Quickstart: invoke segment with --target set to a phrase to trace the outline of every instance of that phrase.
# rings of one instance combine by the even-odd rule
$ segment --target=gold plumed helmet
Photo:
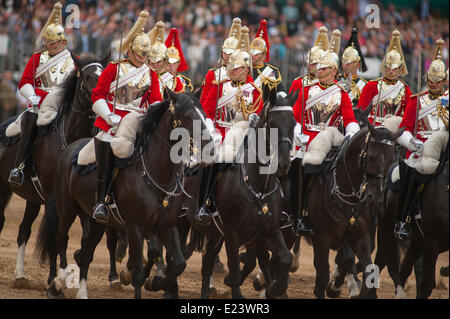
[[[356,27],[353,27],[350,38],[349,39],[346,47],[342,54],[341,59],[342,64],[348,64],[354,62],[361,62],[361,68],[362,72],[366,72],[367,70],[367,66],[366,66],[364,58],[361,51],[358,39],[358,32]]]
[[[231,54],[235,49],[238,45],[239,40],[241,32],[241,19],[239,18],[234,18],[230,29],[228,38],[226,39],[225,40],[222,46],[222,51],[226,54]]]
[[[168,55],[167,48],[164,43],[165,31],[165,25],[163,21],[158,21],[154,27],[148,34],[150,38],[151,46],[150,50],[149,59],[151,63],[156,63],[162,60],[168,59]]]
[[[251,69],[252,67],[252,63],[249,35],[249,30],[247,26],[242,27],[240,37],[237,46],[231,55],[227,66],[227,70],[230,71],[237,68],[242,66],[247,67]]]
[[[332,36],[330,42],[329,49],[339,55],[340,50],[341,38],[341,31],[337,29],[335,29],[334,31],[333,29]]]
[[[408,74],[408,71],[405,62],[401,46],[400,33],[397,29],[392,32],[392,37],[385,57],[381,65],[381,70],[383,71],[385,66],[390,67],[388,68],[394,69],[401,66],[401,75],[403,76]]]
[[[39,47],[59,41],[66,40],[65,35],[64,28],[62,25],[62,6],[60,2],[55,3],[52,11],[46,23],[42,29],[36,41],[36,47]]]
[[[308,53],[306,57],[306,62],[307,64],[311,64],[318,63],[321,56],[323,55],[324,51],[328,50],[329,46],[328,38],[327,34],[328,30],[325,26],[321,26],[319,29],[319,33],[315,41],[313,46]]]
[[[335,68],[337,71],[339,67],[339,58],[337,54],[333,51],[332,50],[328,50],[324,52],[323,52],[322,56],[319,59],[319,61],[317,65],[317,69],[319,69],[328,67]]]
[[[438,39],[436,42],[436,48],[435,48],[433,60],[426,74],[427,77],[431,82],[436,83],[441,81],[447,77],[444,61],[443,63],[442,58],[442,52],[444,43],[444,39]]]
[[[145,10],[140,12],[140,14],[136,22],[128,33],[125,37],[122,42],[122,53],[126,54],[129,50],[136,53],[143,57],[147,57],[149,55],[150,47],[150,39],[147,34],[143,31],[148,19],[149,13]]]

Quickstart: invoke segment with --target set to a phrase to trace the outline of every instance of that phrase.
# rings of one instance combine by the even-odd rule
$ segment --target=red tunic
[[[113,100],[114,93],[109,93],[111,84],[116,78],[118,63],[110,63],[103,71],[99,78],[96,88],[93,90],[91,99],[93,103],[100,99],[104,99],[107,101]],[[143,96],[141,103],[141,107],[146,108],[151,104],[155,102],[162,101],[162,98],[160,93],[158,76],[156,72],[150,69],[151,84]],[[106,132],[111,128],[102,117],[98,116],[94,124],[97,127]],[[130,112],[116,109],[115,113],[123,118],[123,117]],[[112,113],[113,110],[113,104],[107,102],[109,108]]]
[[[216,110],[217,96],[219,85],[213,85],[209,91],[209,93],[202,106],[208,118],[215,120]],[[253,99],[253,103],[255,103],[259,97],[260,93],[256,86],[254,84],[254,90],[252,91]],[[259,115],[263,107],[263,102],[260,98],[258,108],[255,113]],[[215,126],[220,130],[223,138],[225,135],[225,128],[219,126]],[[220,84],[219,99],[222,95],[223,87],[224,82]],[[251,76],[248,76],[245,83],[252,83],[253,85],[253,80]]]
[[[41,53],[35,53],[29,60],[25,68],[21,79],[18,86],[19,90],[26,84],[29,84],[35,87],[35,94],[41,97],[38,107],[40,108],[42,102],[49,92],[44,91],[38,88],[41,84],[40,79],[35,79],[36,70],[39,66],[40,59]],[[30,103],[27,107],[31,107]],[[34,64],[33,62],[34,59]]]
[[[399,128],[400,130],[403,126],[405,129],[405,131],[409,131],[410,133],[414,135],[414,129],[416,121],[417,105],[417,95],[412,95],[406,108],[400,125]],[[418,125],[418,131],[419,131],[426,126],[425,125],[421,119]],[[417,137],[417,138],[425,142],[428,138],[422,137],[418,132]],[[425,95],[429,93],[426,91],[421,94],[421,95]],[[421,105],[419,103],[419,110],[421,109]]]
[[[300,91],[298,98],[293,107],[294,116],[297,122],[301,124],[302,122],[302,117],[304,117],[304,121],[302,129],[304,134],[310,136],[308,144],[314,139],[319,132],[306,129],[306,124],[313,124],[311,118],[303,111],[307,101],[309,94],[309,90],[313,85],[310,86],[305,86],[304,90]],[[352,107],[352,104],[348,95],[345,91],[341,89],[341,102],[340,106],[331,117],[329,122],[329,126],[333,126],[333,122],[334,123],[338,117],[342,116],[345,128],[349,123],[353,122],[358,123],[355,118]],[[302,106],[302,97],[303,91],[305,95],[304,103]],[[318,83],[315,83],[323,90],[327,89]]]
[[[301,90],[302,84],[302,77],[295,79],[292,83],[288,93],[290,94],[293,93],[298,90]]]
[[[207,98],[212,87],[217,86],[212,83],[214,81],[215,77],[215,69],[210,69],[207,73],[204,80],[202,84],[202,92],[200,98],[200,104],[203,105],[206,99]],[[217,89],[216,92],[217,94]]]
[[[371,104],[373,97],[378,94],[378,89],[377,85],[379,80],[370,80],[364,87],[361,93],[358,103],[357,107],[364,110]],[[410,99],[410,96],[412,93],[408,85],[405,84],[405,92],[401,102],[401,106],[395,116],[402,116]],[[369,117],[370,122],[373,123],[373,117],[375,109],[375,105],[374,104],[371,113],[372,117]],[[377,126],[381,123],[376,123]]]

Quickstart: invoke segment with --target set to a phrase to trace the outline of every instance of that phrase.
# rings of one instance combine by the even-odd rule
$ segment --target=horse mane
[[[140,128],[137,135],[136,144],[136,149],[139,154],[145,150],[149,143],[149,140],[154,133],[164,113],[170,105],[170,101],[171,100],[167,99],[161,102],[150,105],[145,116],[141,121]],[[177,94],[175,111],[175,114],[179,116],[188,110],[192,108],[196,108],[200,110],[204,114],[198,99],[193,93],[181,93]]]
[[[64,92],[60,107],[59,107],[57,115],[55,119],[55,123],[59,123],[62,118],[70,112],[72,104],[77,88],[76,84],[78,79],[77,74],[78,70],[75,69],[69,74],[65,80],[61,85],[61,88]],[[98,58],[90,54],[89,56],[79,59],[79,63],[81,67],[93,63],[98,62]]]

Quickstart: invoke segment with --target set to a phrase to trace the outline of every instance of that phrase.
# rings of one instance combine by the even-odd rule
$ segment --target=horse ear
[[[362,113],[365,118],[367,118],[369,115],[373,107],[372,102]]]
[[[73,60],[77,70],[80,70],[82,67],[81,61],[80,61],[79,57],[72,52],[70,52],[71,54],[72,60]]]
[[[366,122],[368,128],[371,135],[374,136],[378,133],[377,132],[374,125],[371,123],[370,122],[367,118],[368,117],[364,117],[364,121]]]
[[[175,103],[177,102],[177,94],[175,93],[171,90],[167,88],[164,91],[166,96],[167,93],[167,98],[171,101]]]
[[[111,50],[109,50],[107,54],[100,62],[104,68],[107,66],[110,60],[111,56]]]
[[[391,134],[390,135],[390,136],[394,142],[397,141],[397,140],[403,133],[405,129],[405,127],[403,127],[396,132],[397,133]]]
[[[269,98],[270,104],[272,107],[276,105],[277,101],[277,91],[274,87],[274,89],[269,90]]]
[[[294,105],[297,100],[299,96],[300,90],[297,90],[292,93],[293,94],[288,94],[287,99],[289,107],[290,106],[294,106]]]

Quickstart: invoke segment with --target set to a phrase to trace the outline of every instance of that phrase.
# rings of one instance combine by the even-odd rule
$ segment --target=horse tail
[[[56,244],[56,236],[58,224],[58,217],[56,207],[56,201],[54,197],[46,202],[44,215],[42,219],[36,240],[34,251],[34,255],[38,258],[41,265],[45,264],[49,258],[50,255],[56,254],[57,249]]]
[[[194,251],[201,252],[203,249],[205,241],[205,236],[200,230],[195,227],[191,227],[189,245],[188,243],[187,247],[189,251]]]

